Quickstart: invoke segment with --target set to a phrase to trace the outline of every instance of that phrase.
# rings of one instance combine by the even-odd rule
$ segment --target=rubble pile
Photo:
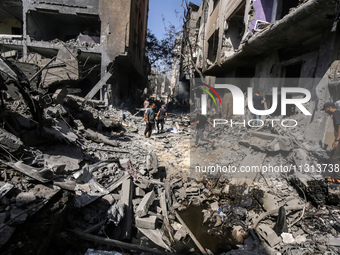
[[[3,102],[1,110],[0,145],[1,154],[0,159],[0,252],[10,254],[98,254],[97,250],[137,253],[161,254],[168,252],[187,254],[191,253],[260,254],[287,254],[339,252],[340,213],[339,206],[340,185],[319,174],[294,171],[268,174],[258,173],[213,173],[197,174],[194,169],[190,169],[190,156],[203,165],[215,160],[226,166],[246,166],[279,165],[286,166],[313,165],[327,161],[327,155],[319,146],[308,141],[302,136],[296,136],[279,127],[265,127],[252,131],[242,127],[230,128],[226,125],[206,131],[208,135],[217,141],[214,149],[207,143],[195,149],[190,149],[190,116],[170,114],[166,124],[169,132],[152,135],[148,140],[143,135],[144,123],[140,114],[105,106],[101,102],[71,95],[64,89],[58,89],[46,100],[35,90],[26,86],[25,79],[10,77],[3,72],[0,77],[8,83],[4,83]],[[202,246],[202,238],[189,226],[191,222],[208,228],[205,234],[229,242],[223,249]],[[202,222],[182,216],[184,212],[194,206],[198,207],[203,217]],[[6,84],[13,84],[18,88],[16,100]]]
[[[327,171],[312,171],[324,163],[329,163],[327,153],[312,141],[308,141],[301,133],[290,133],[279,126],[265,126],[252,131],[246,128],[224,126],[219,127],[215,130],[209,127],[209,138],[218,141],[213,150],[208,143],[200,147],[191,149],[192,157],[195,164],[191,166],[192,175],[202,182],[194,185],[183,183],[184,187],[190,187],[186,194],[189,198],[183,205],[208,203],[208,207],[201,210],[204,215],[202,224],[208,224],[208,233],[214,235],[225,238],[238,245],[240,249],[231,251],[225,254],[257,254],[261,253],[270,254],[314,254],[328,252],[339,253],[339,238],[339,209],[340,187],[334,180],[326,177]],[[253,168],[266,166],[268,171],[258,172],[217,171],[217,168],[207,169],[200,167],[211,163],[216,161],[222,166],[229,166],[224,169],[239,169],[240,166]],[[270,171],[269,166],[283,167],[275,171]],[[193,191],[197,192],[193,198],[189,196]],[[183,200],[183,195],[179,192],[178,199]],[[295,169],[303,165],[305,169]],[[288,167],[285,171],[284,166]]]

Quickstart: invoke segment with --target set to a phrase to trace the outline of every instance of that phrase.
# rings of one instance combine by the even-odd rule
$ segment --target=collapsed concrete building
[[[19,64],[19,68],[30,78],[36,71],[43,69],[36,78],[38,86],[47,89],[54,85],[58,86],[67,85],[70,91],[75,90],[81,95],[89,99],[94,97],[104,101],[108,104],[119,105],[126,100],[133,100],[139,98],[146,84],[149,66],[145,53],[145,43],[148,15],[148,0],[114,1],[101,0],[79,1],[51,0],[43,1],[17,0],[9,1],[0,2],[0,44],[2,57],[13,58],[22,63],[28,63],[35,66],[29,73],[25,73],[26,68]]]
[[[260,91],[266,98],[269,105],[271,104],[272,92],[272,87],[304,87],[310,91],[312,98],[306,107],[313,115],[305,118],[302,124],[305,128],[308,138],[320,141],[329,136],[333,138],[331,132],[326,132],[331,123],[328,119],[328,125],[325,125],[328,117],[320,110],[324,102],[340,100],[338,77],[339,49],[339,29],[337,25],[339,14],[339,1],[311,0],[304,1],[296,0],[285,1],[281,0],[270,1],[264,0],[236,0],[232,1],[218,0],[204,0],[199,7],[191,3],[188,7],[187,21],[184,30],[189,38],[182,49],[187,52],[190,45],[192,52],[191,58],[196,63],[196,71],[193,67],[188,73],[194,73],[198,77],[197,69],[205,76],[236,78],[255,78],[263,81],[253,85],[254,89]],[[273,84],[266,78],[292,78],[301,79],[300,84]],[[313,84],[303,84],[302,78],[318,78],[319,80]],[[232,100],[226,91],[221,91],[221,95],[225,101]],[[286,115],[293,115],[298,113],[294,109]],[[246,93],[246,86],[239,85],[242,90]]]

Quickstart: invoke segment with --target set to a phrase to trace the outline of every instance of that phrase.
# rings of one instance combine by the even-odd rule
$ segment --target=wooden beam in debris
[[[185,228],[189,234],[191,238],[194,242],[203,255],[207,255],[208,254],[203,247],[199,242],[191,231],[187,226],[180,216],[177,212],[178,211],[174,211],[176,215],[176,217]]]
[[[112,73],[108,72],[100,79],[100,80],[92,89],[85,97],[85,99],[92,99],[103,86],[109,79],[112,75]]]
[[[123,242],[116,240],[101,237],[85,233],[79,231],[69,230],[83,240],[91,241],[98,244],[102,244],[106,245],[110,247],[117,247],[120,249],[124,249],[132,251],[140,252],[144,252],[152,254],[161,254],[159,255],[167,254],[171,254],[169,253],[163,252],[156,249],[149,248],[138,245]]]

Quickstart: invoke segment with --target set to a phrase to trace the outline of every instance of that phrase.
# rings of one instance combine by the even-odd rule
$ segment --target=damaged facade
[[[2,56],[12,58],[21,63],[19,67],[24,71],[28,69],[26,75],[29,79],[38,70],[44,68],[35,78],[38,87],[52,90],[67,85],[69,91],[90,99],[94,97],[104,101],[108,104],[119,105],[123,102],[132,101],[138,99],[146,85],[149,68],[145,54],[145,43],[148,14],[148,0],[114,1],[98,0],[82,1],[66,1],[62,0],[34,1],[27,0],[19,1],[6,1],[0,3],[1,22],[0,29],[0,44]]]
[[[270,108],[273,87],[293,86],[306,88],[311,91],[312,97],[306,107],[313,115],[303,120],[300,125],[306,127],[305,131],[308,138],[323,142],[327,127],[325,123],[328,117],[320,110],[324,102],[331,101],[336,101],[340,99],[338,78],[339,44],[340,39],[337,24],[339,13],[338,1],[311,0],[307,1],[291,0],[287,1],[279,0],[271,1],[261,0],[236,0],[232,1],[216,0],[207,0],[202,2],[199,8],[193,4],[189,4],[188,19],[183,31],[187,31],[188,38],[183,48],[185,55],[184,59],[189,57],[188,48],[192,50],[190,58],[195,62],[196,70],[191,67],[189,71],[199,77],[197,69],[205,76],[236,78],[256,78],[265,81],[260,84],[253,84],[254,91],[258,91],[267,98],[268,109]],[[270,83],[267,78],[316,78],[320,80],[312,84],[304,84],[300,82],[294,85]],[[230,97],[221,92],[226,104]],[[300,112],[293,110],[286,115],[294,115]],[[246,93],[246,86],[239,85],[242,90]],[[224,116],[229,115],[224,111]],[[213,85],[214,81],[209,84]]]

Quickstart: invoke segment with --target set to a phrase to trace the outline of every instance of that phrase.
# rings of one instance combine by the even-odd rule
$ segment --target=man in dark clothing
[[[157,129],[159,134],[159,124],[161,124],[161,132],[163,132],[165,120],[166,117],[167,119],[167,112],[165,108],[166,106],[164,105],[163,104],[157,114],[156,118],[157,122]]]
[[[145,137],[150,137],[155,124],[155,111],[154,111],[156,107],[155,103],[152,103],[150,107],[150,108],[147,109],[145,113],[146,125],[145,131],[144,134]]]
[[[167,111],[171,113],[172,111],[173,105],[173,101],[171,98],[167,105]]]
[[[253,105],[256,110],[263,110],[264,108],[264,104],[266,101],[266,99],[258,94],[260,93],[258,92],[257,91],[253,97]],[[260,115],[256,115],[257,123],[257,125],[259,125]],[[250,119],[252,119],[254,114],[252,112],[250,115]]]
[[[199,140],[206,141],[212,143],[212,147],[214,147],[215,140],[210,140],[204,137],[204,135],[205,125],[208,123],[213,126],[214,129],[217,129],[213,125],[207,118],[206,116],[201,114],[201,110],[199,109],[197,112],[196,122],[192,123],[193,125],[197,124],[197,129],[195,145],[196,149],[198,146]]]
[[[333,120],[334,131],[334,135],[335,139],[332,145],[333,150],[331,154],[330,159],[333,164],[340,164],[340,148],[339,144],[340,140],[340,112],[336,107],[334,103],[330,102],[326,102],[323,107],[322,110],[323,110],[330,115]]]

